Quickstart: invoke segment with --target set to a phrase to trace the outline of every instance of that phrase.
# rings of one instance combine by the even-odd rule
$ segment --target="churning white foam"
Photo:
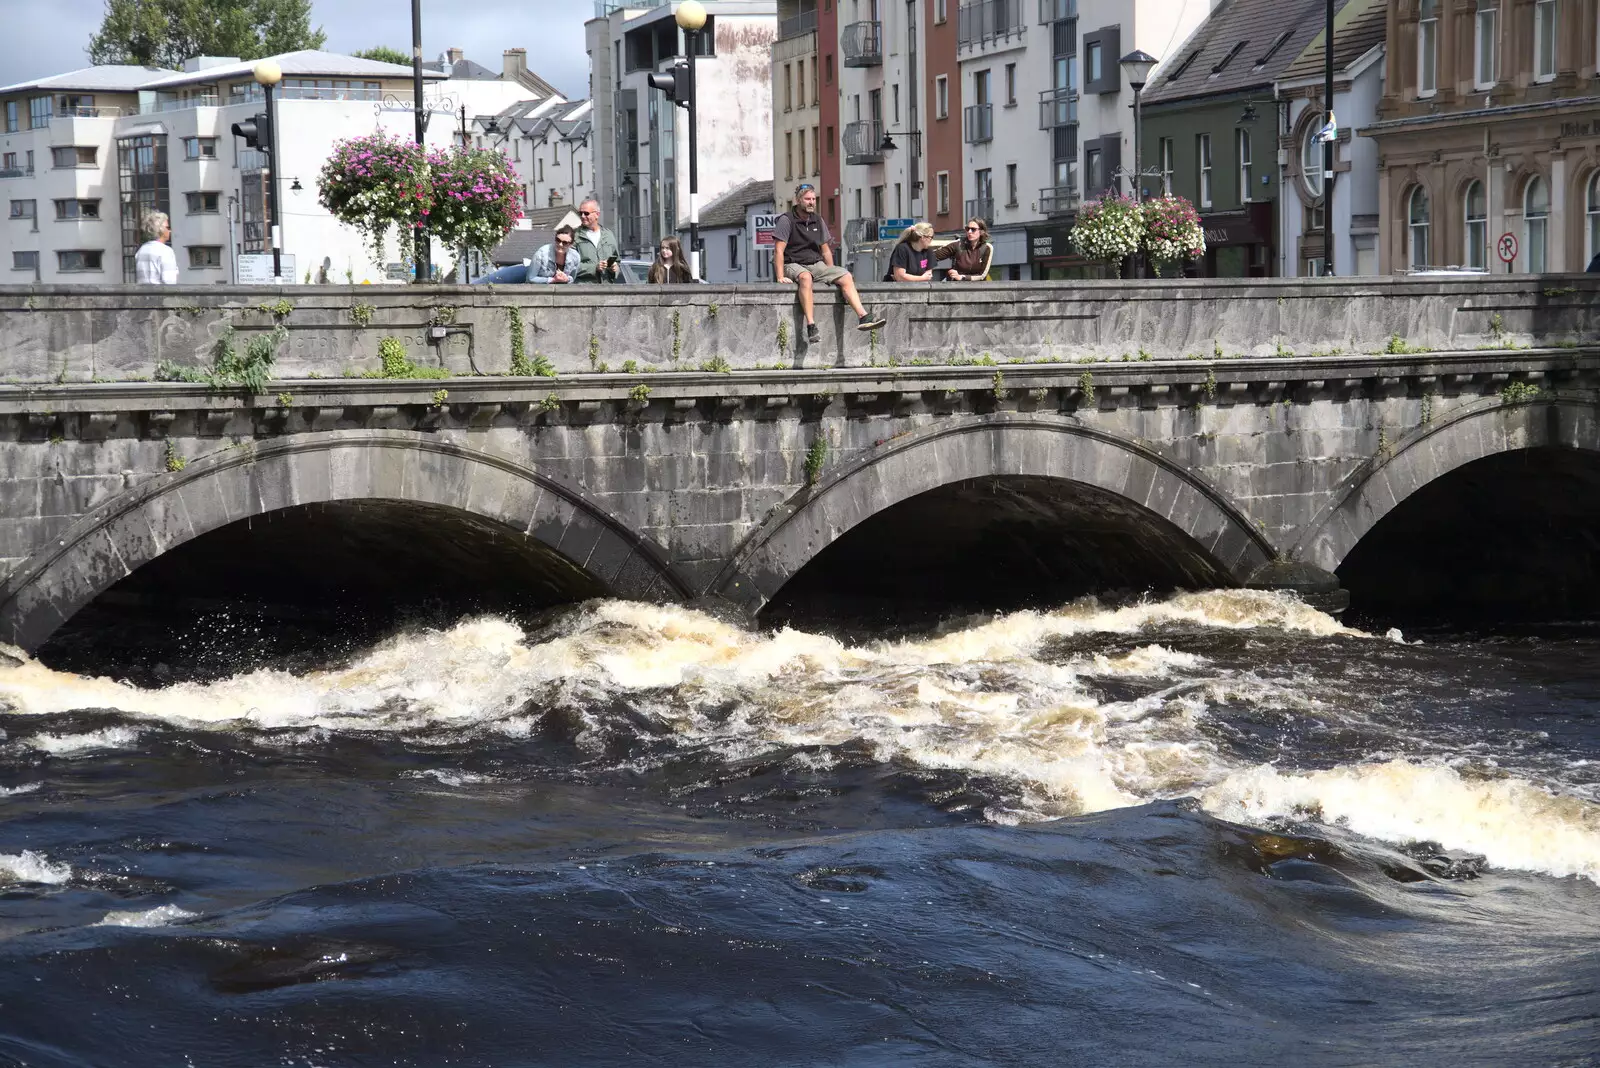
[[[169,904],[142,911],[111,911],[93,926],[111,926],[145,928],[161,927],[176,923],[184,923],[199,917],[198,913],[191,912],[175,905]]]
[[[41,789],[41,783],[37,782],[33,782],[14,787],[0,787],[0,797],[13,796],[30,793]]]
[[[77,734],[56,734],[42,733],[25,739],[25,744],[55,756],[68,757],[102,750],[128,748],[137,744],[141,732],[132,728],[118,726]]]
[[[813,751],[847,742],[866,743],[880,760],[1014,781],[1020,796],[995,819],[1045,818],[1196,795],[1217,815],[1254,824],[1295,814],[1344,824],[1359,833],[1398,842],[1425,840],[1484,854],[1493,864],[1600,878],[1600,808],[1517,779],[1469,780],[1443,764],[1394,762],[1303,772],[1244,766],[1221,751],[1207,728],[1212,709],[1227,703],[1282,717],[1359,718],[1369,710],[1339,708],[1311,678],[1275,679],[1271,670],[1223,672],[1200,656],[1138,639],[1151,628],[1261,629],[1372,640],[1284,593],[1232,590],[1195,593],[1110,609],[1086,599],[1054,611],[1013,613],[932,637],[853,644],[801,631],[753,632],[686,608],[617,601],[593,601],[569,611],[533,640],[514,624],[495,617],[394,637],[342,667],[297,676],[265,669],[209,684],[182,684],[155,690],[54,672],[30,660],[0,668],[0,700],[22,715],[111,706],[139,718],[192,729],[245,730],[271,745],[316,745],[332,731],[400,733],[422,744],[470,729],[520,737],[534,729],[542,707],[577,711],[580,747],[599,753],[609,731],[634,729],[607,710],[620,696],[676,744],[736,759],[787,748]],[[58,754],[135,742],[110,728],[84,735],[36,735],[28,743]],[[1115,650],[1039,656],[1051,642],[1095,634],[1125,635]],[[443,785],[466,788],[479,780],[470,772],[425,772]],[[1104,688],[1129,682],[1140,696],[1113,701]]]
[[[52,862],[42,854],[29,850],[25,850],[18,854],[0,854],[0,884],[9,883],[59,885],[68,881],[72,875],[72,868],[69,864]]]

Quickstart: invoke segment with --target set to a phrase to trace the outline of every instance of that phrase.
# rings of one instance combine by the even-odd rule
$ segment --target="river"
[[[1600,629],[1573,627],[1477,634],[1362,632],[1279,594],[1217,590],[1112,607],[1085,600],[1051,610],[956,620],[921,635],[841,638],[798,630],[754,631],[684,608],[598,600],[519,623],[492,615],[401,633],[313,671],[263,667],[210,681],[143,687],[9,657],[0,674],[0,1065],[745,1065],[1598,1064],[1600,1052]]]

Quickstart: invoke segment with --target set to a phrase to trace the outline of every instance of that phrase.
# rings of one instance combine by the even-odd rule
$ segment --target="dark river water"
[[[1362,634],[1283,596],[1230,590],[1113,609],[1090,603],[951,624],[933,636],[846,642],[802,631],[750,632],[686,609],[596,601],[523,626],[495,616],[398,636],[319,671],[256,670],[215,681],[146,689],[8,660],[0,685],[0,1066],[478,1065],[1600,1065],[1600,630],[1469,636]]]

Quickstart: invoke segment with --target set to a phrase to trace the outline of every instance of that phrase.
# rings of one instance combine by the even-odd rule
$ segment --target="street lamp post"
[[[421,0],[411,0],[412,27],[414,115],[415,143],[419,146],[424,146],[427,122],[425,107],[421,43]],[[420,283],[430,280],[428,232],[420,227],[414,235],[414,281]]]
[[[1324,143],[1323,161],[1324,177],[1324,259],[1325,275],[1334,276],[1333,217],[1334,147],[1337,129],[1334,125],[1333,133]],[[1324,88],[1327,123],[1331,125],[1335,124],[1333,100],[1334,86],[1334,0],[1326,0],[1324,48],[1325,53]]]
[[[270,185],[268,200],[271,209],[269,232],[273,255],[273,271],[275,284],[282,284],[281,248],[282,244],[282,218],[279,177],[282,169],[280,154],[274,90],[282,78],[281,66],[270,59],[257,63],[253,70],[254,79],[263,88],[268,128],[268,143],[266,149],[269,160],[268,178]]]
[[[1136,204],[1142,203],[1142,182],[1144,175],[1142,164],[1142,114],[1141,95],[1152,71],[1159,61],[1142,50],[1136,50],[1121,58],[1120,66],[1134,95],[1133,109],[1134,113],[1134,169],[1132,183],[1133,198]],[[1142,277],[1143,269],[1142,256],[1135,254],[1135,277]]]
[[[699,48],[699,35],[707,20],[706,8],[697,0],[684,0],[675,11],[675,22],[686,32],[689,91],[687,108],[689,129],[689,181],[690,271],[696,282],[701,279],[701,249],[699,237],[699,226],[696,82],[696,61]]]

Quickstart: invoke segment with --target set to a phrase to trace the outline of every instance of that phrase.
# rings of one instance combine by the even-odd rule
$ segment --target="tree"
[[[382,45],[351,53],[354,57],[380,62],[402,65],[408,67],[412,65],[412,57],[398,50]]]
[[[107,0],[101,28],[92,36],[87,50],[91,63],[154,66],[179,69],[185,59],[199,55],[228,56],[250,59],[304,49],[322,49],[327,37],[322,30],[310,28],[311,0]]]

